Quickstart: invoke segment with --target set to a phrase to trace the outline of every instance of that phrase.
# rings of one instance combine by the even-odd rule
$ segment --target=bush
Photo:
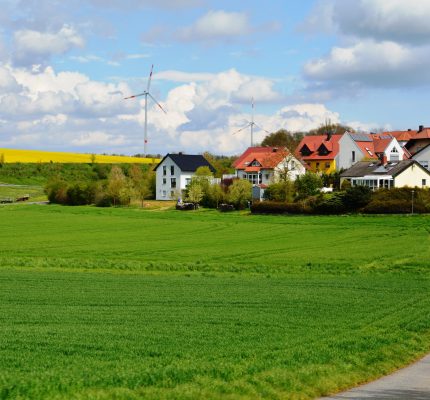
[[[355,186],[346,189],[343,196],[343,203],[346,209],[351,211],[355,211],[361,208],[366,206],[370,201],[372,196],[372,192],[370,188],[365,186]]]
[[[286,179],[286,181],[279,182],[271,184],[267,187],[264,193],[264,199],[281,202],[292,202],[295,192],[294,183]]]
[[[218,209],[222,212],[227,212],[234,211],[235,209],[233,205],[229,204],[228,204],[223,203],[219,205]]]
[[[362,211],[369,214],[406,214],[411,213],[412,210],[411,201],[395,199],[391,200],[383,200],[385,201],[377,200],[372,200]],[[421,204],[414,204],[414,212],[419,213],[424,213],[430,211]]]
[[[341,214],[347,211],[344,202],[344,193],[335,193],[331,194],[327,194],[322,196],[318,198],[318,200],[313,208],[314,213],[319,214]]]
[[[246,207],[251,200],[252,196],[252,184],[248,181],[243,179],[239,179],[234,181],[232,185],[229,188],[228,198],[229,202],[233,204],[237,209],[242,209]]]
[[[296,177],[295,184],[299,199],[303,199],[310,196],[316,195],[321,187],[323,187],[323,183],[321,177],[314,173],[310,172],[306,172],[304,175]]]
[[[311,210],[302,203],[289,203],[269,201],[264,201],[262,202],[254,202],[251,206],[251,213],[256,214],[299,214],[310,213]]]

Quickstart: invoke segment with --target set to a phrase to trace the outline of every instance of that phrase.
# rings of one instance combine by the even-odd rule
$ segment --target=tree
[[[295,181],[295,185],[299,198],[304,198],[315,195],[319,193],[319,189],[323,186],[321,177],[313,172],[307,172],[303,175],[297,177]]]
[[[130,201],[132,189],[130,183],[119,166],[113,166],[109,174],[107,185],[107,193],[112,199],[114,206],[118,204],[128,204]]]
[[[5,162],[5,158],[4,153],[1,153],[0,156],[0,166],[4,166],[3,165]]]
[[[132,182],[134,191],[137,196],[141,202],[142,209],[144,205],[144,200],[150,195],[150,191],[149,182],[145,179],[144,174],[140,166],[134,164],[131,168],[129,172],[130,178]]]
[[[234,173],[234,169],[232,165],[234,161],[237,157],[233,156],[225,156],[221,155],[221,156],[214,155],[208,152],[203,153],[203,157],[214,167],[216,171],[214,177],[221,178],[223,174],[230,174]]]
[[[248,181],[243,179],[235,180],[229,188],[229,195],[228,193],[229,202],[235,205],[236,208],[241,209],[246,207],[248,202],[252,199],[252,184]]]
[[[203,190],[201,185],[199,181],[197,180],[192,179],[187,189],[187,200],[194,204],[194,208],[196,208],[196,205],[202,200],[203,196]]]
[[[285,180],[287,181],[282,181],[274,183],[268,186],[265,191],[264,194],[265,199],[270,200],[281,202],[292,202],[294,197],[295,191],[294,183],[289,180]]]
[[[270,134],[262,141],[261,146],[268,147],[285,147],[289,149],[294,150],[299,144],[303,137],[303,133],[295,133],[293,134],[288,131],[284,129],[282,129]]]
[[[352,128],[348,126],[337,123],[331,123],[330,121],[326,121],[323,125],[322,123],[318,128],[311,130],[306,133],[306,135],[324,135],[330,133],[330,134],[334,134],[341,135],[348,131],[349,132],[354,132],[356,131]]]

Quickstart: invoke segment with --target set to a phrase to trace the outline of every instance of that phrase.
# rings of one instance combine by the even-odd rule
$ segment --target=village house
[[[378,160],[384,164],[388,162],[395,162],[409,158],[409,154],[401,145],[396,138],[387,133],[383,134],[375,134],[357,133],[345,132],[339,141],[339,151],[337,169],[341,170],[349,168],[357,162],[365,160]]]
[[[309,170],[316,173],[321,172],[328,174],[337,170],[339,161],[339,141],[343,135],[332,135],[330,132],[325,135],[305,136],[301,141],[295,151],[295,156],[303,161]]]
[[[180,197],[182,192],[190,182],[196,171],[200,167],[208,167],[212,173],[216,173],[214,167],[201,155],[188,155],[180,153],[178,154],[167,154],[154,169],[156,173],[156,200],[175,200]]]
[[[281,147],[250,147],[234,162],[233,166],[236,172],[236,177],[247,180],[253,184],[253,190],[252,195],[253,199],[257,199],[262,200],[265,188],[270,184],[280,180],[289,179],[294,181],[299,175],[303,175],[306,171],[303,165],[288,149]]]
[[[352,167],[340,174],[341,180],[341,185],[346,180],[350,182],[352,186],[366,186],[374,190],[381,188],[415,187],[426,188],[430,187],[430,172],[415,160],[411,159],[394,162],[390,162],[384,165],[378,162],[372,161],[362,161],[355,163]]]

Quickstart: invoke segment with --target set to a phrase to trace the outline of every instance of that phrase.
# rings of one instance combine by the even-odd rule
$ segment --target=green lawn
[[[183,399],[311,398],[371,379],[401,366],[430,350],[430,247],[429,216],[341,217],[296,217],[252,216],[237,213],[154,211],[47,206],[7,206],[0,210],[0,399],[125,399],[156,398]]]
[[[28,186],[24,185],[20,186],[4,186],[0,185],[0,199],[6,199],[10,198],[14,201],[18,198],[26,195],[30,195],[29,201],[47,201],[47,196],[44,192],[43,186]]]

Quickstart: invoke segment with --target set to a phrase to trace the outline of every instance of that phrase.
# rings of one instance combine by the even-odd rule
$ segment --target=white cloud
[[[185,41],[201,41],[208,42],[231,39],[246,35],[252,31],[252,29],[250,25],[246,14],[237,12],[228,12],[221,10],[215,11],[211,10],[200,18],[191,26],[184,28],[179,31],[180,38]]]
[[[20,64],[29,65],[46,62],[47,58],[53,55],[63,54],[75,47],[83,47],[85,43],[83,38],[77,32],[74,28],[68,25],[63,25],[58,32],[43,32],[27,29],[23,30],[19,30],[14,33],[14,38],[15,60]]]
[[[95,131],[91,132],[82,133],[78,138],[71,140],[73,145],[85,147],[86,146],[116,146],[125,144],[126,142],[124,135],[121,135],[116,137],[112,135],[106,133],[102,131]]]
[[[191,82],[208,81],[214,78],[217,74],[209,73],[193,73],[181,71],[171,70],[166,70],[168,71],[163,71],[155,73],[153,77],[154,79],[171,81],[174,82]]]
[[[407,1],[401,0],[324,0],[317,3],[313,11],[302,26],[302,30],[318,31],[325,30],[337,30],[343,35],[350,35],[354,37],[413,44],[420,43],[426,43],[430,38],[430,26],[428,22],[430,18],[430,2],[423,0],[411,0]]]
[[[310,79],[318,81],[324,81],[333,83],[342,82],[349,86],[356,84],[374,87],[401,87],[426,84],[430,83],[430,47],[411,48],[394,42],[361,41],[349,47],[334,47],[327,56],[307,63],[304,67],[305,76]]]

